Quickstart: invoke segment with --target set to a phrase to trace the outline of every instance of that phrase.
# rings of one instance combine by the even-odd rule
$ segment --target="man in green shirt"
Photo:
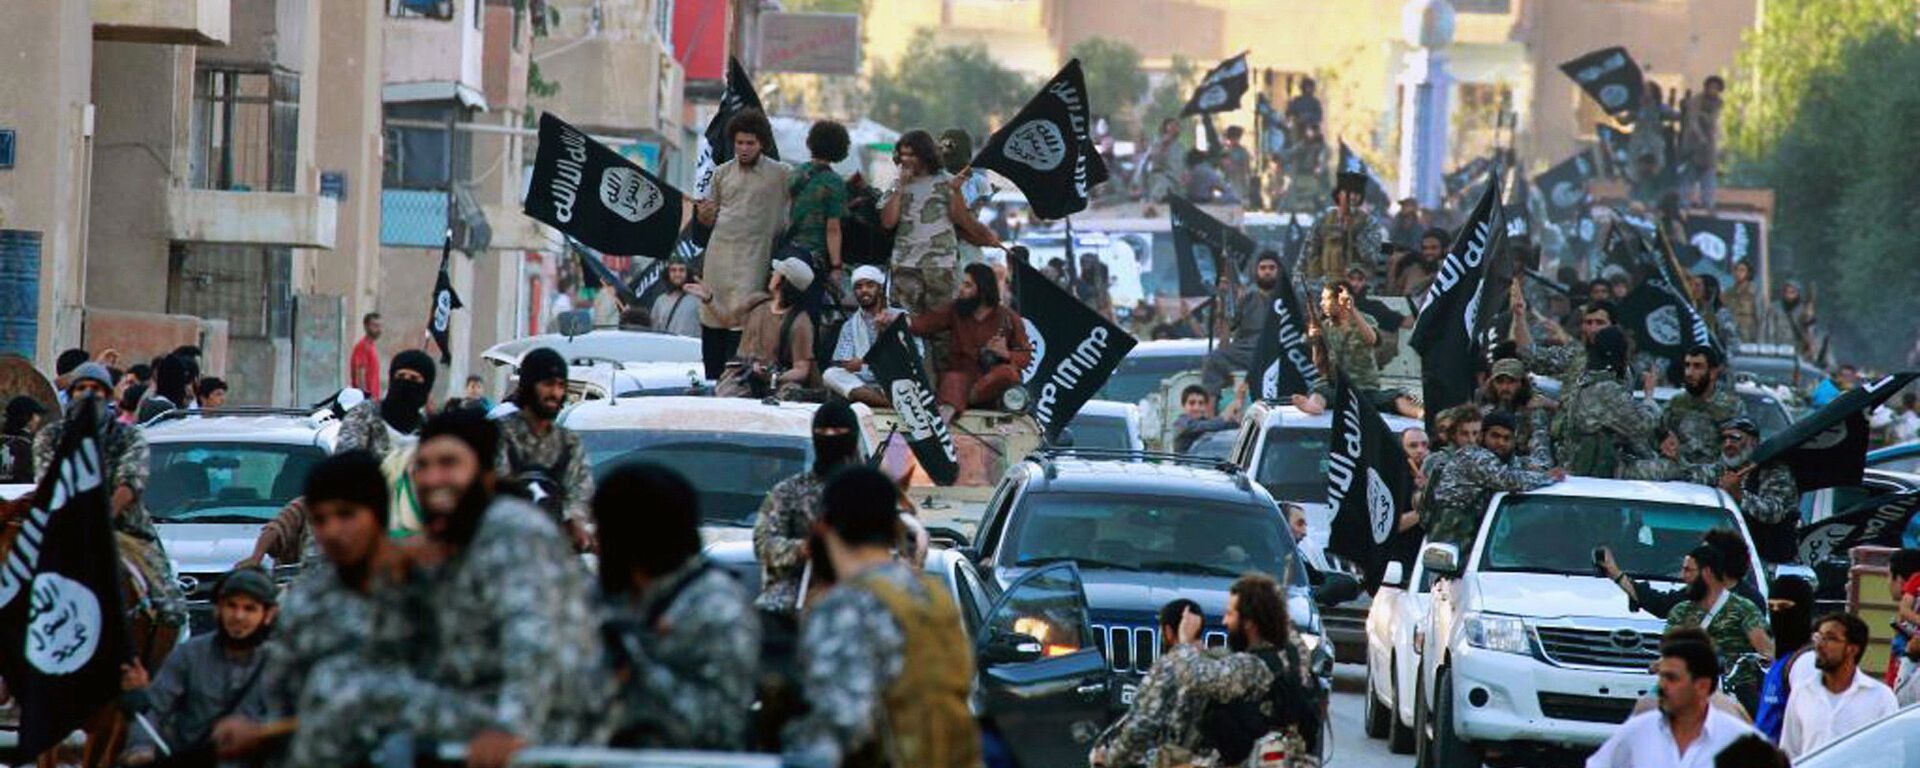
[[[837,121],[825,120],[813,123],[806,141],[812,159],[789,177],[788,189],[791,202],[788,233],[790,245],[807,250],[816,269],[826,268],[832,285],[839,286],[843,276],[841,219],[848,215],[849,193],[845,182],[831,165],[846,159],[851,141],[846,128]]]
[[[1723,669],[1732,671],[1726,687],[1751,713],[1757,703],[1759,675],[1773,656],[1773,643],[1766,624],[1764,611],[1754,603],[1731,590],[1749,571],[1746,550],[1728,551],[1704,543],[1689,552],[1683,566],[1683,576],[1694,570],[1698,575],[1689,582],[1686,601],[1674,607],[1668,614],[1667,629],[1702,628],[1713,641]],[[1761,658],[1758,664],[1734,665],[1735,661],[1744,654],[1758,654]]]

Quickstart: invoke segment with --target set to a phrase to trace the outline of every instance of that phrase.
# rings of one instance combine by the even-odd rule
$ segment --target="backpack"
[[[881,720],[873,742],[847,758],[843,765],[851,767],[885,765],[894,768],[976,768],[983,763],[980,732],[969,705],[974,676],[971,644],[964,640],[957,608],[934,577],[916,573],[929,598],[920,599],[889,583],[873,577],[855,577],[852,583],[865,587],[880,601],[904,631],[902,673],[882,694]]]
[[[1319,753],[1323,729],[1321,703],[1325,696],[1316,683],[1310,690],[1301,685],[1297,674],[1303,662],[1293,644],[1278,648],[1266,648],[1250,652],[1273,672],[1274,681],[1264,696],[1227,703],[1209,703],[1203,716],[1200,731],[1205,742],[1218,752],[1226,765],[1241,765],[1254,753],[1256,744],[1266,742],[1269,734],[1289,731],[1303,741],[1306,753],[1297,757],[1311,757]]]

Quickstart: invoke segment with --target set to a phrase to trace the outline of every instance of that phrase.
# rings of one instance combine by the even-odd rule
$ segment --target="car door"
[[[980,678],[981,714],[997,727],[1020,765],[1030,768],[1084,765],[1093,739],[1107,725],[1110,675],[1105,658],[1093,640],[1082,583],[1077,567],[1070,563],[1059,563],[1032,570],[1011,584],[994,604],[975,639]]]

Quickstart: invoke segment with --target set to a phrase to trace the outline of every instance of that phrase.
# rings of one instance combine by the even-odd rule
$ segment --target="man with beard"
[[[1241,289],[1231,308],[1230,329],[1224,342],[1216,345],[1203,364],[1203,386],[1210,392],[1218,394],[1224,390],[1235,373],[1245,372],[1251,364],[1264,325],[1280,289],[1281,260],[1278,252],[1264,249],[1256,257],[1254,271],[1254,286]]]
[[[863,359],[879,337],[902,312],[886,304],[886,275],[880,267],[862,264],[853,271],[852,287],[859,311],[842,325],[835,347],[831,364],[823,370],[823,382],[834,395],[877,408],[891,407],[888,395],[878,386],[876,378]]]
[[[276,587],[264,571],[248,568],[228,572],[215,588],[216,632],[194,637],[174,650],[152,678],[137,658],[121,667],[122,691],[143,691],[155,714],[154,723],[171,752],[170,763],[177,765],[213,765],[215,721],[231,716],[257,719],[266,712],[262,674],[270,649],[261,649],[276,615]],[[157,745],[145,729],[134,728],[124,762],[130,766],[154,762]]]
[[[587,468],[587,454],[577,434],[554,423],[566,400],[568,367],[563,356],[545,346],[525,353],[518,368],[518,411],[499,419],[501,451],[497,461],[502,476],[515,481],[568,534],[578,552],[592,550],[595,540],[589,528],[590,500],[593,496],[593,479]]]
[[[823,487],[834,472],[859,461],[860,424],[854,411],[846,401],[832,400],[816,408],[812,422],[813,466],[772,486],[758,513],[753,531],[754,550],[761,567],[761,591],[754,604],[761,612],[792,618],[798,611],[800,584],[809,556],[808,538],[819,517]]]
[[[1784,283],[1780,291],[1780,298],[1772,303],[1761,313],[1758,340],[1763,343],[1781,345],[1792,345],[1802,357],[1812,358],[1816,355],[1811,330],[1816,321],[1812,299],[1804,299],[1801,282],[1790,280]],[[1815,360],[1815,365],[1822,365],[1821,361]]]
[[[1752,601],[1731,589],[1749,572],[1744,545],[1733,552],[1727,547],[1703,543],[1689,552],[1685,566],[1698,574],[1688,583],[1685,601],[1674,606],[1667,614],[1667,630],[1691,628],[1702,630],[1708,635],[1724,669],[1732,669],[1734,660],[1745,654],[1757,654],[1765,659],[1773,657],[1773,643],[1766,624],[1766,614]],[[1727,683],[1728,693],[1736,697],[1750,713],[1758,704],[1758,686],[1763,665],[1744,665],[1734,670]]]
[[[583,570],[553,520],[525,500],[496,494],[500,430],[481,413],[463,409],[436,415],[425,423],[412,462],[412,474],[424,518],[426,539],[414,557],[424,573],[410,610],[380,614],[375,623],[399,622],[434,639],[395,649],[401,662],[431,691],[410,701],[403,720],[417,738],[466,743],[469,767],[500,768],[525,744],[570,745],[596,740],[611,682],[599,667],[603,657]]]
[[[375,637],[375,614],[406,611],[405,593],[413,580],[405,556],[387,535],[390,498],[379,460],[365,451],[355,450],[329,456],[308,472],[303,493],[310,533],[320,557],[309,559],[285,599],[263,677],[266,707],[258,717],[234,717],[216,724],[214,741],[227,759],[256,754],[298,720],[285,749],[286,764],[296,767],[358,765],[386,733],[402,729],[398,718],[369,717],[369,711],[396,712],[425,691],[420,682],[390,663],[375,664],[375,659],[400,653],[382,643],[405,645],[419,641],[403,622],[385,622],[386,637]]]
[[[813,270],[802,259],[788,257],[775,261],[765,290],[746,297],[736,358],[727,363],[715,389],[715,395],[721,397],[780,397],[784,391],[806,387],[814,376],[814,325],[804,306],[804,298],[815,277]]]
[[[1417,252],[1411,251],[1405,252],[1391,263],[1387,291],[1391,295],[1414,297],[1418,305],[1425,293],[1444,256],[1451,237],[1447,229],[1435,227],[1428,229],[1420,235]]]
[[[703,359],[708,379],[719,379],[724,365],[733,358],[743,336],[742,321],[747,315],[748,299],[767,283],[769,260],[789,209],[790,166],[765,154],[774,149],[773,131],[765,114],[756,109],[743,109],[733,116],[726,128],[726,140],[732,143],[734,156],[714,170],[708,199],[696,201],[694,210],[700,223],[713,228],[704,259],[700,314]]]
[[[1154,663],[1141,681],[1127,713],[1097,739],[1089,757],[1089,765],[1128,768],[1153,764],[1158,755],[1172,757],[1188,755],[1201,746],[1201,735],[1196,727],[1202,700],[1178,695],[1180,682],[1186,679],[1192,655],[1173,653],[1179,645],[1201,643],[1200,629],[1205,623],[1200,605],[1183,597],[1165,604],[1158,613],[1158,648]]]
[[[1683,556],[1680,573],[1680,587],[1673,589],[1657,589],[1650,580],[1633,578],[1619,567],[1609,548],[1601,547],[1599,568],[1629,599],[1629,610],[1640,610],[1660,619],[1667,619],[1674,607],[1698,597],[1690,593],[1699,577],[1697,563]],[[1764,601],[1754,586],[1745,580],[1748,549],[1739,533],[1729,528],[1716,528],[1703,535],[1701,544],[1719,551],[1721,563],[1726,567],[1733,583],[1731,592],[1759,606]]]
[[[394,450],[399,438],[416,434],[425,420],[425,408],[431,395],[437,368],[432,357],[423,351],[410,349],[399,352],[392,358],[386,396],[380,399],[365,399],[343,415],[335,451],[364,450],[382,459]]]
[[[710,292],[691,277],[689,267],[683,259],[675,255],[664,269],[666,290],[656,297],[649,314],[653,329],[659,332],[686,337],[697,337],[701,335],[699,316],[699,309],[703,300],[710,296]]]
[[[1516,358],[1503,358],[1494,362],[1488,380],[1478,395],[1483,414],[1502,410],[1513,415],[1516,423],[1514,443],[1529,456],[1545,453],[1550,456],[1550,449],[1546,442],[1553,403],[1545,397],[1535,393],[1524,362]]]
[[[1511,328],[1514,343],[1531,372],[1560,379],[1564,383],[1574,379],[1587,369],[1587,348],[1601,330],[1615,326],[1618,307],[1610,301],[1590,301],[1581,308],[1579,344],[1558,337],[1552,345],[1536,345],[1529,323],[1518,320],[1528,316],[1528,305],[1522,292],[1511,292],[1510,303],[1515,321]],[[1622,367],[1621,375],[1626,376],[1626,370]]]
[[[1795,687],[1789,697],[1780,742],[1781,748],[1791,759],[1806,755],[1862,727],[1878,721],[1900,708],[1895,695],[1889,688],[1871,675],[1861,673],[1859,666],[1870,638],[1868,625],[1858,616],[1841,612],[1827,615],[1816,621],[1813,646],[1820,677],[1818,684]]]
[[[1369,264],[1378,263],[1380,246],[1386,239],[1385,229],[1363,206],[1369,177],[1364,174],[1341,171],[1338,175],[1333,198],[1334,205],[1324,210],[1314,222],[1301,256],[1300,269],[1303,278],[1315,289],[1328,282],[1338,281],[1348,265],[1356,263]]]
[[[938,374],[936,389],[941,415],[950,422],[970,407],[995,407],[1004,391],[1020,383],[1020,372],[1031,362],[1032,350],[1021,315],[1002,304],[998,278],[991,267],[982,262],[966,265],[959,289],[959,298],[942,307],[909,317],[909,329],[916,335],[924,337],[940,333],[948,334],[945,358]]]
[[[1515,418],[1510,412],[1496,411],[1482,418],[1476,413],[1461,416],[1455,424],[1456,447],[1439,479],[1433,493],[1434,511],[1423,518],[1429,542],[1454,544],[1464,552],[1474,540],[1488,501],[1496,491],[1521,492],[1534,490],[1564,480],[1567,473],[1558,467],[1544,472],[1521,468],[1514,460]]]
[[[1570,389],[1563,389],[1562,405],[1551,424],[1550,435],[1556,462],[1574,475],[1613,478],[1619,465],[1645,446],[1659,415],[1651,404],[1635,400],[1624,384],[1628,348],[1625,333],[1609,324],[1596,331],[1581,358],[1586,368]]]
[[[68,375],[66,418],[41,429],[33,444],[34,477],[44,477],[55,458],[56,452],[69,425],[81,409],[92,409],[97,425],[103,463],[101,474],[110,489],[110,507],[123,559],[138,566],[149,587],[148,600],[162,630],[174,630],[187,623],[186,599],[179,586],[171,562],[143,503],[149,472],[149,448],[140,429],[114,420],[109,409],[112,383],[111,373],[100,363],[84,363]]]
[[[783,765],[810,768],[888,763],[919,768],[970,768],[982,764],[981,737],[967,700],[974,677],[973,656],[956,608],[940,582],[894,556],[900,530],[894,482],[876,469],[857,466],[841,470],[824,488],[821,517],[813,529],[837,580],[829,592],[808,610],[799,641],[799,676],[811,709],[783,729]]]
[[[1778,460],[1755,466],[1750,458],[1759,441],[1757,426],[1747,418],[1739,417],[1720,425],[1722,456],[1716,468],[1719,472],[1718,486],[1732,497],[1747,520],[1757,553],[1767,563],[1792,563],[1798,558],[1797,529],[1800,493],[1790,467]]]
[[[973,215],[962,192],[965,179],[948,174],[942,166],[934,138],[924,130],[911,130],[897,138],[893,157],[900,173],[895,187],[882,199],[880,214],[881,227],[895,231],[891,287],[893,304],[921,314],[954,299],[959,255],[958,243],[962,239],[981,247],[1000,247],[999,238]]]
[[[1754,732],[1742,719],[1710,705],[1722,669],[1710,640],[1697,631],[1669,631],[1661,642],[1657,673],[1658,710],[1634,716],[1616,730],[1586,762],[1586,768],[1677,768],[1710,765],[1713,756],[1731,743]]]
[[[1704,345],[1695,345],[1683,354],[1684,391],[1676,394],[1665,404],[1660,421],[1679,441],[1679,461],[1694,465],[1713,463],[1718,453],[1719,425],[1746,415],[1743,402],[1727,387],[1720,386],[1719,381],[1724,371],[1724,361],[1717,349]]]
[[[599,560],[600,608],[619,689],[609,718],[616,747],[737,751],[745,745],[760,653],[760,624],[746,592],[736,579],[702,555],[698,496],[685,478],[667,467],[649,464],[626,464],[613,469],[593,500],[594,519],[605,542]],[[633,501],[645,499],[649,506],[645,515],[634,514]]]

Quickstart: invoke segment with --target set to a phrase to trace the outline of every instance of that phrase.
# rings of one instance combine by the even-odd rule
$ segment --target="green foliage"
[[[1141,57],[1137,49],[1127,43],[1103,37],[1091,37],[1075,44],[1068,51],[1068,57],[1080,59],[1085,73],[1090,102],[1095,115],[1107,115],[1116,135],[1131,137],[1138,135],[1139,124],[1136,115],[1137,106],[1149,88],[1149,79],[1141,67]]]
[[[876,63],[870,80],[871,116],[881,123],[903,131],[919,128],[936,134],[949,127],[961,127],[976,136],[985,136],[1000,120],[1013,116],[1038,87],[994,60],[984,45],[942,46],[935,43],[930,29],[917,31],[897,64]]]
[[[1177,54],[1171,57],[1169,70],[1159,85],[1153,89],[1142,122],[1144,139],[1157,134],[1159,124],[1167,118],[1178,118],[1179,114],[1191,96],[1201,74],[1199,67],[1192,60]]]
[[[562,86],[557,82],[544,79],[542,75],[539,63],[535,61],[529,63],[527,79],[527,91],[529,95],[538,98],[550,98],[558,94]]]
[[[1920,198],[1911,181],[1920,174],[1920,101],[1920,44],[1911,25],[1911,2],[1889,0],[1769,0],[1764,33],[1749,35],[1740,56],[1741,70],[1734,80],[1727,121],[1732,176],[1740,183],[1772,188],[1777,198],[1771,241],[1774,286],[1793,276],[1808,280],[1818,294],[1823,323],[1836,335],[1836,350],[1849,359],[1884,365],[1896,364],[1913,336],[1913,318],[1920,309],[1920,270],[1914,270],[1913,244],[1920,241]]]

